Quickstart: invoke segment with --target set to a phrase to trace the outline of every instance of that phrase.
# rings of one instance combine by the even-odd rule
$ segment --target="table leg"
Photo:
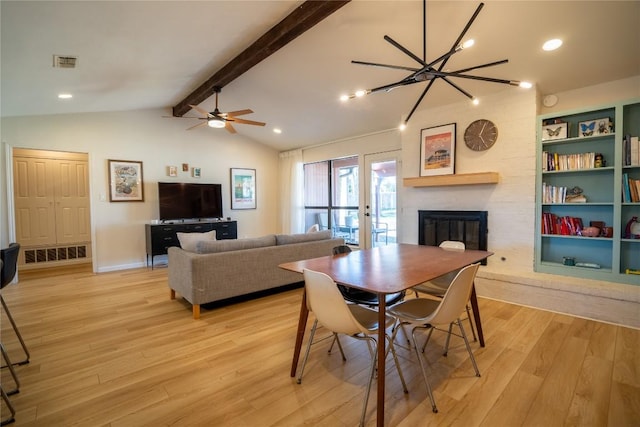
[[[386,332],[385,328],[386,324],[386,294],[378,294],[378,318],[379,324],[378,337],[378,358],[377,362],[378,366],[377,391],[377,427],[383,427],[385,416],[384,412],[385,392],[385,385],[386,371],[385,367],[386,343]]]
[[[294,351],[291,369],[290,377],[295,377],[301,349],[306,328],[307,321],[309,312],[306,302],[306,293],[303,288],[302,298],[299,317],[298,326]]]
[[[472,288],[470,300],[474,317],[474,321],[475,323],[479,342],[481,347],[485,347],[485,343],[484,339],[479,310],[476,292],[475,287],[475,283]]]

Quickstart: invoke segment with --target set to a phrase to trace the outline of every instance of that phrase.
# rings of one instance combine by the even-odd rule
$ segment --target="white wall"
[[[488,210],[488,248],[496,254],[490,258],[486,269],[533,271],[533,261],[535,189],[536,92],[517,89],[510,87],[496,95],[483,97],[479,106],[473,106],[466,100],[434,110],[418,111],[411,119],[402,136],[402,148],[404,163],[404,177],[419,177],[420,139],[421,129],[456,122],[455,174],[491,171],[500,173],[500,182],[495,185],[482,185],[443,187],[404,187],[402,221],[405,225],[402,232],[402,241],[408,243],[418,243],[418,210]],[[465,128],[476,119],[489,119],[497,125],[499,134],[497,142],[488,151],[476,152],[466,147],[463,137]]]
[[[6,169],[4,154],[5,146],[65,151],[85,152],[89,154],[94,258],[96,272],[143,266],[146,254],[144,224],[158,218],[157,181],[221,183],[223,187],[223,203],[224,215],[238,221],[238,237],[258,236],[276,231],[277,217],[278,153],[272,149],[243,137],[240,129],[238,134],[232,135],[223,130],[204,127],[186,131],[193,123],[187,120],[162,118],[168,112],[159,109],[153,110],[11,118],[2,118],[1,136],[3,145],[3,176]],[[144,202],[109,202],[107,159],[143,161]],[[256,169],[257,185],[257,210],[230,210],[230,171],[231,167]],[[8,243],[7,208],[5,198],[0,208],[2,246]],[[201,168],[202,178],[191,178],[191,172],[182,172],[181,163]],[[169,165],[178,166],[179,176],[174,178],[168,177],[166,169]],[[0,192],[6,192],[4,175]]]

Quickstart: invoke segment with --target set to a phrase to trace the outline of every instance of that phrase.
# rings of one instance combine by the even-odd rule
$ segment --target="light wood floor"
[[[20,282],[1,291],[31,351],[31,364],[16,367],[22,384],[20,393],[11,397],[17,411],[15,426],[301,426],[357,426],[368,361],[365,344],[347,337],[342,338],[348,360],[344,364],[337,352],[327,356],[327,342],[315,345],[301,386],[288,376],[301,293],[299,289],[211,310],[203,309],[201,321],[192,320],[190,306],[181,299],[170,301],[165,268],[153,270],[142,269],[96,275],[79,270],[50,277],[35,273],[22,273]],[[461,425],[466,426],[640,426],[640,331],[480,298],[487,346],[472,345],[483,377],[476,378],[459,338],[446,358],[439,353],[445,335],[441,333],[427,354],[439,414],[432,414],[417,362],[409,351],[398,350],[411,393],[403,394],[392,363],[388,363],[385,426]],[[2,340],[15,361],[20,357],[19,347],[3,312]],[[367,425],[375,425],[375,390],[368,408]],[[12,385],[7,369],[1,370],[4,389]],[[3,419],[8,410],[2,405]]]

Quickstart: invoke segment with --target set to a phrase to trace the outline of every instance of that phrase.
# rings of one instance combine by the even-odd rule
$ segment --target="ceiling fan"
[[[494,66],[507,63],[508,59],[501,60],[453,71],[443,71],[448,60],[456,53],[473,45],[475,41],[471,40],[461,43],[464,37],[485,4],[481,2],[450,50],[431,62],[426,62],[426,0],[423,0],[423,59],[417,56],[387,35],[383,36],[385,40],[418,63],[421,67],[400,66],[352,60],[352,63],[356,64],[389,68],[401,70],[412,71],[409,75],[401,80],[371,89],[360,90],[350,95],[343,95],[340,99],[344,101],[379,91],[389,91],[398,87],[428,81],[427,85],[403,123],[404,128],[414,112],[436,80],[441,79],[466,96],[476,104],[478,100],[451,80],[453,78],[462,78],[506,84],[528,88],[532,87],[531,83],[525,82],[472,75],[467,73],[473,70]]]
[[[193,109],[205,116],[198,119],[202,120],[206,120],[187,129],[190,130],[205,125],[215,128],[224,128],[232,134],[237,132],[231,123],[240,124],[244,124],[260,126],[265,126],[266,123],[243,119],[236,117],[254,112],[250,109],[238,110],[224,113],[219,111],[218,106],[218,95],[221,91],[221,87],[214,87],[215,97],[215,108],[213,112],[209,112],[195,105],[188,105]]]

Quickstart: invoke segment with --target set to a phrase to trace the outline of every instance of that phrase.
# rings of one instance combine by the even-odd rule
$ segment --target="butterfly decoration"
[[[552,137],[559,136],[562,129],[562,127],[559,127],[555,129],[546,128],[546,130],[548,134],[549,137]]]
[[[594,132],[596,123],[597,122],[593,121],[589,123],[580,123],[580,125],[582,136],[592,136]]]

